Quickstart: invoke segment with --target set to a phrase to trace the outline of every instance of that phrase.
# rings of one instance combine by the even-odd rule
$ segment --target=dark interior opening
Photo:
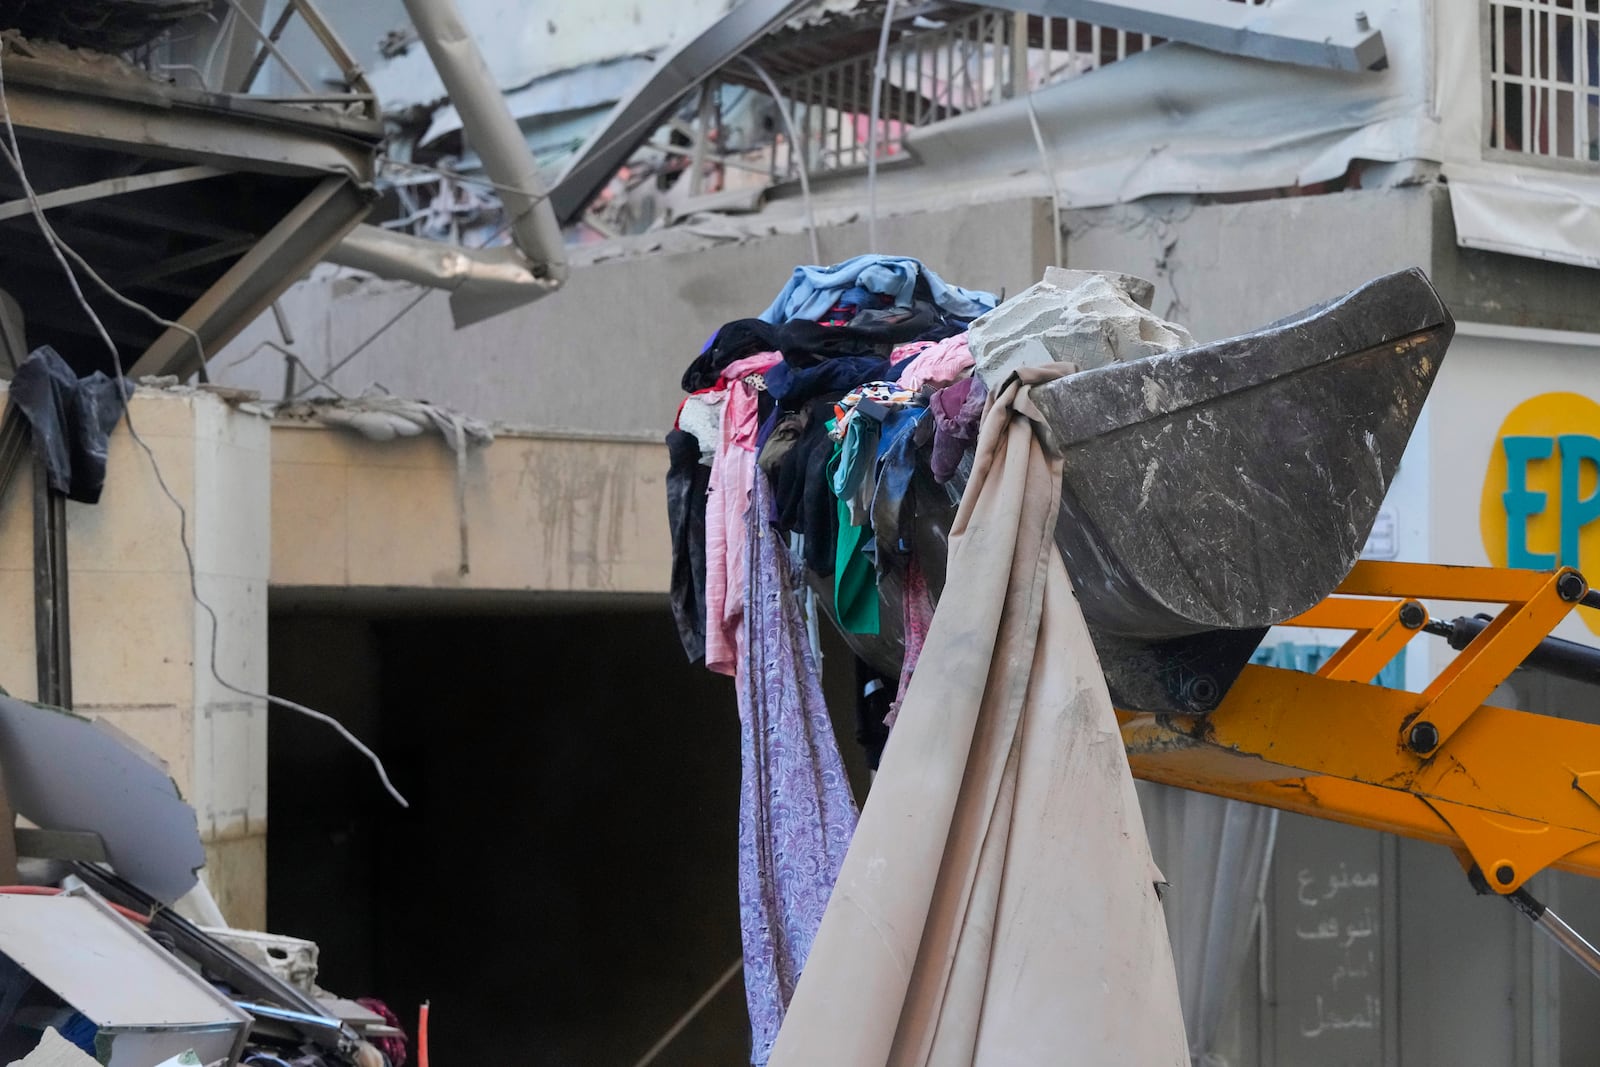
[[[323,725],[275,712],[269,734],[269,927],[320,943],[322,986],[341,995],[382,997],[414,1033],[419,1002],[430,999],[430,1047],[437,1062],[633,1064],[741,957],[736,868],[740,735],[732,681],[686,663],[665,605],[658,611],[571,610],[528,616],[446,616],[376,619],[343,615],[274,614],[270,634],[272,692],[334,714],[379,752],[412,807],[402,810],[383,793],[370,766]],[[655,1061],[657,1065],[747,1064],[748,1027],[742,984],[736,977]],[[824,650],[837,731],[859,788],[864,772],[853,734],[852,660],[831,643]]]

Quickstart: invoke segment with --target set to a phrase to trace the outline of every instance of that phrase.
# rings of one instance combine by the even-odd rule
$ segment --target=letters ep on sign
[[[1491,565],[1547,571],[1563,565],[1582,570],[1591,581],[1600,584],[1600,401],[1578,393],[1556,392],[1536,395],[1517,404],[1505,417],[1493,439],[1481,496],[1480,526],[1485,552]],[[1600,611],[1580,607],[1575,614],[1592,631],[1600,635]]]

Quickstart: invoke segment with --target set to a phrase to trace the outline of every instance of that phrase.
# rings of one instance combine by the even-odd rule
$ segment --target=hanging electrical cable
[[[206,359],[200,337],[192,329],[166,319],[114,289],[73,249],[62,240],[49,221],[26,172],[5,91],[3,52],[0,48],[0,117],[3,121],[5,140],[0,145],[0,153],[16,174],[37,225],[66,276],[72,292],[110,354],[116,380],[125,394],[128,388],[119,350],[87,299],[73,269],[74,263],[109,297],[160,324],[182,331],[194,341],[202,368]],[[136,429],[131,404],[123,413],[130,435],[147,456],[160,489],[179,514],[179,538],[185,557],[192,601],[208,615],[210,632],[208,662],[209,672],[219,685],[234,693],[293,711],[328,725],[372,763],[385,790],[403,807],[410,807],[403,795],[394,787],[380,758],[335,718],[296,702],[246,689],[223,677],[216,662],[220,622],[218,614],[199,592],[197,566],[188,535],[188,511],[167,484],[154,451]]]
[[[877,176],[880,139],[879,118],[882,89],[886,76],[886,57],[889,37],[897,0],[887,0],[874,66],[872,94],[870,104],[867,183],[868,217],[868,252],[879,253],[877,222]]]
[[[1052,230],[1054,241],[1054,266],[1064,266],[1064,255],[1061,214],[1062,208],[1058,183],[1053,165],[1044,140],[1038,118],[1030,79],[1025,96],[1033,135],[1040,158],[1042,170],[1049,183],[1051,193],[1053,221]]]
[[[799,137],[789,109],[785,107],[783,99],[775,82],[761,64],[752,57],[744,56],[743,61],[763,83],[777,107],[794,150],[793,154],[796,161],[808,231],[812,263],[821,265],[821,258],[807,163],[805,158],[808,147]]]

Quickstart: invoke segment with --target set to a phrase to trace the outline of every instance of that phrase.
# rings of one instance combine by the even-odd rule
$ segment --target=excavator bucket
[[[1306,611],[1334,590],[1354,565],[1369,535],[1451,337],[1454,321],[1422,272],[1412,269],[1376,279],[1340,298],[1248,335],[1074,375],[1033,391],[1066,458],[1058,542],[1086,616],[1097,635],[1114,693],[1129,710],[1203,711],[1216,704],[1239,667],[1241,645],[1253,650],[1265,628]]]
[[[1250,334],[1071,375],[1032,390],[1066,460],[1058,540],[1116,704],[1128,710],[1204,713],[1217,705],[1270,626],[1306,611],[1334,590],[1354,565],[1370,532],[1455,328],[1452,318],[1424,274],[1412,269],[1378,278],[1339,298]],[[928,570],[937,594],[952,506],[920,492],[915,541],[923,559],[940,556]],[[860,654],[883,669],[897,669],[899,635],[889,628],[877,638],[850,638]],[[897,582],[884,584],[886,622],[900,618]]]

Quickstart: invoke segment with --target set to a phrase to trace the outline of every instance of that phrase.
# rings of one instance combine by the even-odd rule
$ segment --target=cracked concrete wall
[[[1154,312],[1187,326],[1202,343],[1246,332],[1343,293],[1377,275],[1409,267],[1425,269],[1458,320],[1592,332],[1600,331],[1600,271],[1456,247],[1447,186],[1435,184],[1228,203],[1197,204],[1189,197],[1159,197],[1116,207],[1064,213],[1067,267],[1120,271],[1151,279],[1156,285]]]
[[[452,328],[446,294],[434,292],[330,377],[327,371],[419,295],[412,286],[347,279],[310,281],[290,289],[282,301],[296,339],[293,349],[312,371],[350,395],[377,381],[394,394],[427,399],[483,418],[546,432],[630,436],[657,442],[671,425],[682,394],[679,383],[684,368],[721,324],[765,310],[796,266],[811,259],[804,235],[785,235],[679,254],[614,260],[574,269],[570,284],[549,298],[457,332]],[[1053,250],[1047,201],[1008,200],[965,210],[916,214],[881,221],[880,246],[887,252],[916,256],[951,283],[1015,294],[1038,280]],[[283,394],[283,358],[260,342],[282,342],[270,313],[255,323],[211,362],[215,381],[257,389],[270,400]],[[859,254],[867,248],[864,222],[821,231],[821,259],[828,264]]]
[[[1230,204],[1197,205],[1189,198],[1154,198],[1134,204],[1064,214],[1068,267],[1120,271],[1149,279],[1157,286],[1152,306],[1156,314],[1187,326],[1197,341],[1206,342],[1250,331],[1345,292],[1379,274],[1412,266],[1430,267],[1432,258],[1432,214],[1422,190],[1383,190]]]
[[[312,371],[351,395],[377,382],[397,395],[421,397],[483,417],[541,431],[660,439],[681,397],[677,382],[683,368],[720,323],[763,310],[796,264],[811,259],[804,235],[791,234],[685,252],[606,261],[577,268],[569,285],[553,297],[458,332],[452,328],[444,293],[431,293],[348,362],[340,362],[419,295],[413,286],[329,277],[298,284],[281,300],[296,337],[292,348]],[[1154,313],[1186,326],[1202,342],[1250,330],[1347,291],[1378,274],[1416,265],[1426,269],[1459,319],[1600,332],[1600,272],[1456,247],[1446,186],[1421,185],[1234,203],[1197,204],[1191,197],[1164,197],[1063,215],[1067,267],[1126,272],[1155,282]],[[1053,254],[1048,201],[1031,198],[882,219],[882,249],[917,256],[953,283],[1016,294],[1038,281]],[[212,361],[214,378],[277,398],[284,388],[284,360],[261,341],[283,342],[267,314]],[[821,259],[832,263],[865,250],[865,224],[859,222],[820,231]]]

